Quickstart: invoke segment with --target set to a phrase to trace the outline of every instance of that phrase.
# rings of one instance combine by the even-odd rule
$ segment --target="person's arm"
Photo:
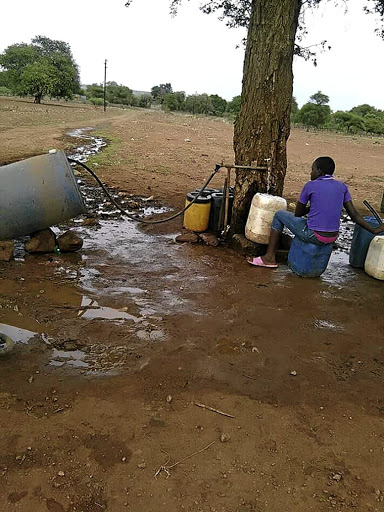
[[[374,234],[384,233],[384,223],[378,224],[380,225],[375,228],[365,221],[363,217],[358,213],[353,204],[352,201],[347,201],[343,205],[349,216],[351,217],[352,221],[359,225],[370,232]]]
[[[295,213],[295,217],[301,217],[309,213],[310,207],[306,206],[310,200],[310,196],[309,183],[306,183],[303,188],[296,206]]]
[[[308,207],[304,204],[299,201],[298,201],[296,206],[295,213],[295,217],[301,217],[309,213],[309,211],[310,207],[308,205]]]

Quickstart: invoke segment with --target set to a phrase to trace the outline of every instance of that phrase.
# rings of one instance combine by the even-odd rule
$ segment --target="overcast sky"
[[[68,0],[63,3],[51,0],[16,0],[3,2],[1,10],[0,52],[13,43],[30,42],[34,36],[39,35],[67,42],[80,69],[82,84],[102,83],[104,74],[104,59],[108,59],[107,80],[114,81],[138,90],[148,91],[156,84],[171,82],[174,90],[184,90],[187,94],[200,93],[218,94],[229,100],[241,92],[244,49],[235,49],[246,33],[242,29],[230,30],[214,15],[206,16],[198,10],[199,0],[186,1],[176,18],[169,17],[169,0],[134,0],[130,8],[124,8],[124,0]],[[316,69],[311,63],[296,59],[294,65],[294,93],[300,106],[307,101],[310,95],[320,90],[329,96],[331,108],[346,110],[365,102],[384,110],[384,43],[373,31],[378,24],[374,17],[365,15],[362,10],[365,0],[348,0],[349,11],[345,13],[343,6],[334,7],[334,2],[324,2],[321,7],[305,14],[309,33],[306,44],[314,44],[326,39],[332,49],[318,56]]]

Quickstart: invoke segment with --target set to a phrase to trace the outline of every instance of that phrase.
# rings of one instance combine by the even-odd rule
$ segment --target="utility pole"
[[[104,112],[106,112],[106,82],[107,64],[107,59],[105,59],[104,70]]]

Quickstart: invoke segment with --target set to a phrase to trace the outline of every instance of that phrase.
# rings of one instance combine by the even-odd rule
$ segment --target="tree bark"
[[[43,94],[39,92],[39,93],[36,94],[34,98],[34,103],[37,104],[41,104],[41,101]]]
[[[235,160],[237,165],[250,165],[267,166],[271,172],[236,170],[235,193],[231,229],[232,233],[243,233],[252,197],[257,192],[267,192],[274,195],[282,195],[287,162],[286,153],[286,145],[290,130],[290,115],[293,86],[293,76],[292,67],[295,37],[302,0],[253,0],[244,65],[241,109],[235,124],[234,137]]]

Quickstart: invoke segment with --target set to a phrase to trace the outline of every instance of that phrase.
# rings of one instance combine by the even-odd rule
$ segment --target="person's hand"
[[[375,233],[373,234],[379,234],[383,233],[384,235],[384,223],[380,223],[382,224],[379,224],[379,226],[375,227],[373,232]]]

